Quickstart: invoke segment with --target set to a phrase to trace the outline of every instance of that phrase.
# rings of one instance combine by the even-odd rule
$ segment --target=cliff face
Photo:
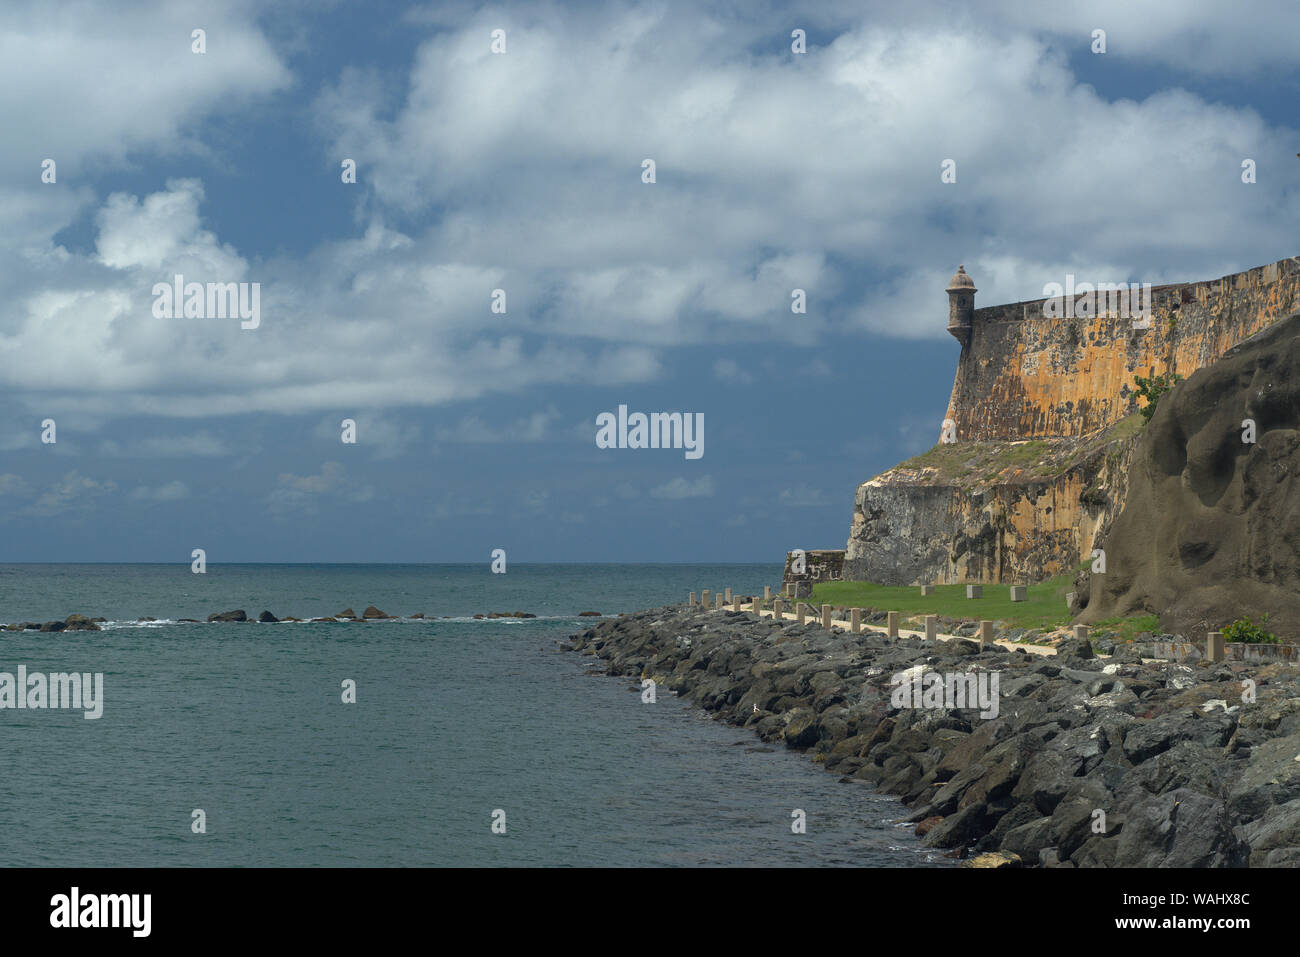
[[[1135,416],[1093,437],[1013,442],[960,443],[940,447],[858,487],[843,577],[895,585],[973,582],[1033,582],[1072,570],[1081,554],[1090,556],[1098,530],[1110,520],[1123,500],[1124,481],[1139,416]]]
[[[1077,296],[1073,318],[1045,318],[1043,300],[977,309],[961,354],[946,417],[951,420],[955,439],[858,487],[844,565],[845,578],[895,584],[962,582],[1031,582],[1070,570],[1098,546],[1098,535],[1122,509],[1135,428],[1123,426],[1137,412],[1134,377],[1178,373],[1185,376],[1218,360],[1227,350],[1300,309],[1300,257],[1212,281],[1157,287],[1150,291],[1150,324],[1119,314],[1120,303],[1100,294],[1090,316]]]
[[[1190,635],[1218,629],[1240,616],[1258,620],[1267,611],[1270,628],[1293,634],[1300,630],[1300,314],[1284,320],[1237,347],[1212,366],[1198,371],[1162,400],[1136,445],[1126,504],[1103,541],[1107,554],[1107,574],[1080,576],[1078,600],[1083,622],[1150,612],[1160,613],[1162,627]],[[1243,419],[1256,421],[1256,443],[1243,442]]]

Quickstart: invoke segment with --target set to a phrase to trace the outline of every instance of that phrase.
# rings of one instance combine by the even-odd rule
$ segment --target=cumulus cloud
[[[705,11],[675,3],[592,8],[579,18],[563,5],[414,13],[411,29],[427,28],[402,83],[348,66],[312,98],[324,156],[365,154],[364,173],[351,196],[358,226],[298,254],[239,248],[210,225],[205,184],[194,176],[101,196],[90,173],[122,167],[135,157],[213,156],[206,119],[226,116],[290,87],[286,58],[257,27],[261,6],[245,1],[204,13],[210,53],[190,54],[188,37],[198,6],[143,3],[122,11],[81,4],[76,17],[45,17],[40,3],[9,4],[0,18],[0,107],[8,117],[1,169],[32,184],[0,190],[0,387],[50,410],[193,417],[433,406],[560,386],[648,383],[663,375],[667,349],[699,342],[809,342],[833,323],[892,337],[944,337],[946,279],[961,261],[976,280],[981,304],[1032,298],[1068,272],[1100,280],[1170,281],[1226,273],[1292,253],[1300,192],[1272,175],[1247,188],[1238,177],[1242,157],[1294,164],[1294,130],[1272,127],[1254,111],[1211,101],[1174,83],[1140,100],[1111,100],[1079,80],[1071,55],[1100,23],[1118,62],[1164,59],[1171,69],[1237,74],[1293,55],[1287,7],[1247,18],[1202,2],[1148,4],[1140,13],[1117,1],[1067,18],[1002,2],[976,20],[930,1],[865,15],[858,4],[832,3],[807,13],[824,41],[796,58],[769,8]],[[261,283],[262,327],[246,331],[232,320],[158,319],[151,314],[152,286],[180,272],[192,281]],[[472,415],[440,432],[445,441],[535,441],[550,419],[495,427]],[[57,188],[41,186],[29,167],[36,152],[57,154],[64,173]],[[93,232],[93,251],[68,249],[53,237],[84,221]],[[484,38],[504,24],[511,52],[493,57]],[[391,456],[416,437],[396,429],[376,447]],[[713,375],[741,383],[751,372],[720,358]],[[807,290],[809,314],[791,315],[790,291]],[[490,312],[491,290],[508,291],[507,315]],[[656,159],[657,183],[641,183],[641,161]],[[957,183],[939,182],[944,159],[957,162]]]
[[[367,502],[374,498],[373,486],[356,482],[348,477],[343,466],[339,462],[328,461],[323,463],[319,473],[306,475],[283,473],[278,476],[277,485],[267,496],[266,503],[272,513],[283,513],[299,510],[314,513],[323,499],[356,503]]]
[[[134,501],[161,502],[178,501],[190,497],[190,490],[183,481],[175,480],[156,487],[140,486],[132,490],[128,497]]]
[[[499,426],[492,426],[477,416],[467,417],[453,426],[440,428],[434,432],[438,441],[467,443],[493,443],[538,442],[547,440],[550,436],[550,425],[559,418],[559,413],[553,406],[545,410],[534,412],[511,423]]]
[[[713,369],[715,375],[720,381],[738,384],[747,384],[753,381],[753,376],[739,365],[735,360],[728,358],[720,358],[714,362]]]
[[[108,439],[102,441],[99,446],[99,454],[107,456],[153,458],[216,457],[230,454],[231,449],[227,442],[204,429],[196,433],[168,436],[146,436],[120,441]]]
[[[669,500],[678,500],[691,498],[710,497],[714,496],[714,482],[711,476],[706,475],[694,480],[689,480],[679,476],[651,489],[649,493],[651,497]]]
[[[90,509],[98,499],[116,491],[117,485],[111,480],[100,481],[83,475],[73,469],[40,494],[32,505],[26,510],[27,514],[39,516],[51,516],[70,511],[81,511]]]
[[[319,421],[313,432],[319,441],[331,443],[341,443],[344,430],[342,423],[350,418],[355,425],[355,447],[371,451],[375,459],[394,459],[412,450],[420,438],[421,430],[417,424],[407,422],[395,415],[386,415],[373,412],[355,415],[328,417]]]
[[[800,486],[793,489],[783,489],[779,496],[780,503],[783,507],[804,508],[818,508],[830,505],[842,505],[841,501],[832,501],[823,489]]]

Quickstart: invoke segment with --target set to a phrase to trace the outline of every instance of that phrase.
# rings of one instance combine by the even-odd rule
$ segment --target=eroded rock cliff
[[[1009,442],[969,442],[940,446],[858,487],[844,568],[844,578],[896,585],[971,582],[1034,582],[1072,570],[1082,555],[1090,555],[1099,529],[1105,527],[1123,501],[1124,478],[1140,418],[1137,414],[1093,436]]]
[[[1267,612],[1270,625],[1290,635],[1300,631],[1300,317],[1297,313],[1230,350],[1221,360],[1193,374],[1162,400],[1134,448],[1125,504],[1102,542],[1107,554],[1106,575],[1080,575],[1077,601],[1083,622],[1150,612],[1159,613],[1164,629],[1197,636],[1244,616],[1257,620]],[[1243,441],[1246,420],[1254,420],[1255,442]]]

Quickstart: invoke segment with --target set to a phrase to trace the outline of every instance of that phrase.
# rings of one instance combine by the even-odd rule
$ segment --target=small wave
[[[189,624],[175,619],[158,619],[153,621],[131,620],[109,620],[98,623],[101,630],[113,630],[137,628],[152,628],[178,624]]]

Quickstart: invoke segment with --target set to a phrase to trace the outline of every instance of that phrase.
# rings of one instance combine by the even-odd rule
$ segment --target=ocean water
[[[645,704],[628,680],[589,674],[593,659],[557,649],[557,641],[589,626],[580,610],[613,614],[682,600],[690,590],[732,588],[743,594],[780,581],[780,565],[510,565],[505,575],[492,575],[486,562],[478,565],[210,565],[206,575],[193,575],[187,565],[0,565],[0,621],[43,621],[78,613],[111,619],[100,632],[0,632],[0,672],[103,672],[103,717],[88,721],[76,710],[0,710],[0,866],[34,866],[609,865],[950,866],[899,824],[903,806],[859,784],[841,784],[802,754],[764,745],[749,731],[724,726],[661,688],[655,704]],[[181,624],[173,620],[233,609],[315,618],[370,603],[395,616],[420,612],[436,618],[365,623]],[[518,610],[538,614],[538,619],[473,620],[473,613]],[[356,704],[342,703],[342,682],[356,683]],[[795,809],[806,814],[807,833],[791,833]],[[205,812],[206,834],[191,831],[194,809]],[[505,834],[492,833],[496,811],[504,812]]]

